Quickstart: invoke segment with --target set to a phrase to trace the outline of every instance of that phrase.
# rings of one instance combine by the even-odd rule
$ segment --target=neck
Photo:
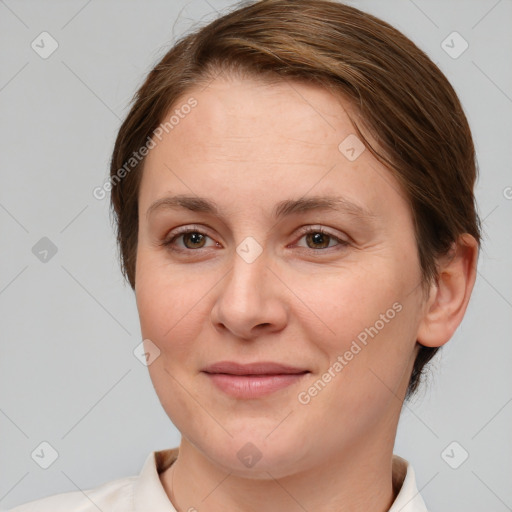
[[[341,455],[337,454],[330,459],[322,459],[322,464],[311,467],[306,471],[292,473],[279,479],[266,472],[266,477],[256,478],[240,477],[218,466],[206,457],[184,438],[182,438],[178,458],[161,476],[162,483],[169,498],[178,512],[192,512],[206,508],[211,512],[231,511],[244,512],[254,511],[255,507],[266,512],[302,512],[306,511],[325,512],[372,511],[387,512],[396,498],[397,490],[392,487],[392,448],[378,451],[376,445],[365,439],[358,445],[353,445]],[[379,443],[382,448],[382,438]]]

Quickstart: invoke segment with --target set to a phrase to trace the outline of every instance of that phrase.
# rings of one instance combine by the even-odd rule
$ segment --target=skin
[[[172,109],[194,97],[199,104],[157,143],[146,158],[139,198],[139,223],[135,289],[143,339],[149,339],[161,352],[149,366],[150,376],[163,408],[182,435],[178,460],[159,477],[176,510],[243,511],[387,511],[396,497],[392,484],[392,452],[400,412],[419,342],[431,347],[447,343],[464,315],[475,278],[476,242],[468,234],[461,237],[450,257],[441,261],[440,282],[431,286],[428,298],[422,291],[420,269],[410,208],[394,177],[367,150],[350,162],[337,147],[354,129],[347,114],[357,117],[349,102],[317,86],[285,82],[271,83],[223,75],[204,87],[191,88]],[[201,370],[205,365],[224,360],[243,362],[276,361],[310,370],[301,381],[264,397],[250,400],[233,398],[220,391]],[[346,212],[311,210],[275,220],[271,212],[278,201],[326,194],[342,196],[373,213],[366,221]],[[374,325],[397,302],[402,308],[307,405],[296,397],[319,379],[364,329]],[[219,205],[219,215],[179,209],[157,209],[147,218],[146,211],[157,200],[176,193],[205,197]],[[263,252],[250,264],[235,249],[248,237],[255,238]],[[172,248],[159,245],[182,226],[193,226],[207,238],[177,237]],[[256,464],[247,468],[236,455],[250,441],[262,456]],[[322,227],[333,237],[316,238],[299,233],[301,226]]]

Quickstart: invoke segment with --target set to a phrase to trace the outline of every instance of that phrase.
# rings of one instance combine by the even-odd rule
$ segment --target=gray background
[[[208,21],[234,3],[217,0],[171,1],[0,1],[0,37],[3,49],[0,66],[1,146],[0,241],[0,507],[4,509],[51,494],[93,487],[112,479],[138,474],[149,451],[178,446],[180,436],[162,409],[145,368],[132,353],[141,340],[133,292],[121,279],[107,201],[93,198],[92,189],[104,183],[116,131],[127,112],[130,99],[151,68],[180,34]],[[456,334],[436,358],[429,383],[414,402],[404,407],[394,451],[412,462],[419,487],[431,511],[512,511],[512,378],[510,373],[512,318],[511,221],[512,199],[511,151],[512,99],[511,35],[512,1],[364,0],[349,3],[384,18],[414,40],[441,67],[458,92],[473,130],[481,174],[477,189],[478,208],[484,223],[484,245],[479,261],[478,278],[467,314]],[[45,60],[30,47],[42,31],[48,31],[60,46]],[[45,440],[60,454],[48,469],[42,469],[30,455]],[[447,54],[441,43],[456,30],[470,45],[457,59]],[[58,248],[44,263],[31,250],[45,236]],[[463,40],[451,38],[452,54],[462,49]]]

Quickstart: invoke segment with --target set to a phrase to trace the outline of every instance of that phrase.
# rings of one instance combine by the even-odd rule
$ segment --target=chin
[[[201,444],[195,446],[215,464],[219,466],[225,471],[244,478],[269,479],[269,474],[277,478],[286,476],[298,470],[298,464],[306,454],[306,448],[303,441],[283,443],[281,439],[271,439],[272,433],[266,440],[265,438],[271,430],[261,434],[252,433],[252,435],[248,432],[244,435],[235,435],[231,438],[214,443],[216,447],[212,449],[212,445],[205,446]]]

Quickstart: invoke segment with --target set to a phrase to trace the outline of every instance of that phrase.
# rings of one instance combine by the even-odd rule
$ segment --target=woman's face
[[[139,198],[139,224],[135,290],[143,337],[150,355],[149,373],[164,410],[185,439],[204,455],[226,470],[240,474],[286,476],[352,450],[391,450],[402,403],[416,354],[416,337],[425,309],[420,283],[420,269],[410,209],[394,178],[360,143],[346,113],[351,105],[318,87],[294,82],[266,85],[257,81],[217,78],[205,88],[194,88],[174,105],[175,119],[146,158]],[[203,370],[212,364],[227,361],[240,363],[271,362],[292,366],[305,373],[277,377],[213,376]],[[188,206],[173,206],[171,200],[152,207],[156,201],[176,196],[189,196]],[[315,206],[324,196],[332,199],[332,208]],[[178,233],[188,227],[193,233]],[[206,200],[213,209],[204,208]]]

